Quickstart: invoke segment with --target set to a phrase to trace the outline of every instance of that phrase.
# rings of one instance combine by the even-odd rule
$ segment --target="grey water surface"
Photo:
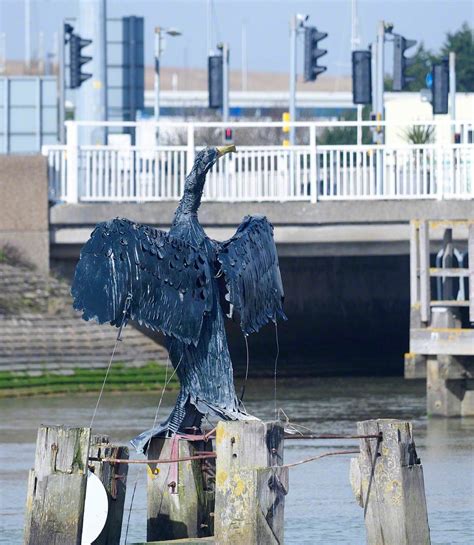
[[[283,408],[291,421],[319,433],[354,433],[357,420],[373,418],[398,418],[413,420],[418,453],[423,463],[430,524],[433,545],[474,544],[474,419],[426,419],[424,381],[406,381],[401,378],[358,378],[332,378],[278,379],[277,406]],[[37,427],[42,423],[88,426],[98,395],[77,395],[11,399],[0,399],[0,545],[16,545],[22,542],[27,473],[33,463]],[[364,545],[365,541],[363,513],[353,498],[349,482],[349,455],[326,458],[290,469],[290,490],[286,500],[286,545],[332,544]],[[114,441],[126,441],[153,423],[159,395],[155,394],[125,393],[104,395],[95,422],[95,431],[109,434]],[[130,516],[128,544],[146,539],[146,482],[145,466],[131,466],[128,483],[125,522],[130,508],[131,494],[136,481],[136,492]],[[249,380],[246,393],[247,411],[265,420],[272,419],[275,407],[273,380]],[[285,442],[285,462],[293,462],[331,450],[349,449],[358,444],[353,440],[302,440]],[[165,419],[174,404],[175,394],[165,394],[159,417]]]

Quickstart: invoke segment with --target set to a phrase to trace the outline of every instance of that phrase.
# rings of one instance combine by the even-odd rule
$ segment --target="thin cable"
[[[125,326],[126,316],[131,303],[132,296],[130,292],[126,298],[124,306],[122,319],[118,333],[116,339],[112,353],[110,358],[105,376],[102,385],[96,404],[91,420],[90,424],[90,428],[92,428],[105,386],[109,373],[115,354],[118,344],[122,339],[121,335],[124,327]]]
[[[168,379],[168,371],[170,360],[169,351],[168,353],[165,370],[165,378],[159,400],[155,414],[153,425],[153,429],[155,427],[159,411],[163,397],[165,389]]]
[[[244,338],[246,347],[246,371],[244,381],[241,392],[240,400],[240,404],[242,404],[244,398],[246,387],[248,377],[249,367],[249,351],[247,335],[244,334]]]
[[[90,427],[92,429],[95,418],[101,399],[105,386],[108,377],[112,362],[114,358],[117,347],[120,340],[119,334],[116,339],[114,347],[110,358],[105,376],[102,385],[90,423]]]
[[[275,334],[276,344],[277,350],[274,365],[274,407],[275,421],[278,417],[277,404],[277,369],[280,350],[279,346],[278,329],[277,322],[275,319]]]
[[[167,381],[165,378],[165,383],[163,387],[158,405],[156,411],[154,421],[153,428],[155,427],[158,416],[158,415],[162,402],[165,391],[171,380],[175,374],[180,365],[182,361],[183,355],[181,355],[180,359],[176,367],[173,371],[173,372],[168,379]],[[169,355],[168,357],[168,362],[169,360]]]

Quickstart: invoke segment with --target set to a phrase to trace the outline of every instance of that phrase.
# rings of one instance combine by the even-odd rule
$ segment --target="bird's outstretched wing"
[[[124,308],[126,312],[126,319],[132,319],[154,330],[159,330],[184,342],[197,344],[204,314],[211,310],[212,300],[208,293],[212,290],[211,274],[208,262],[204,254],[192,246],[157,229],[137,224],[125,219],[115,219],[97,225],[88,241],[83,248],[76,270],[71,292],[74,298],[74,309],[83,311],[84,320],[94,319],[101,323],[109,322],[119,327],[123,320]]]
[[[227,292],[226,297],[235,310],[239,312],[241,329],[246,334],[258,331],[264,325],[270,321],[275,321],[279,318],[286,319],[282,306],[284,296],[275,243],[273,237],[273,227],[264,216],[246,216],[235,234],[230,240],[219,244],[218,253],[218,259],[225,277]]]

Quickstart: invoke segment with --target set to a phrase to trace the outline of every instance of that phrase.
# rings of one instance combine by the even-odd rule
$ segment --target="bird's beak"
[[[228,153],[234,152],[237,150],[236,149],[235,145],[230,145],[226,146],[218,147],[215,149],[217,149],[218,157],[222,157],[224,155]]]

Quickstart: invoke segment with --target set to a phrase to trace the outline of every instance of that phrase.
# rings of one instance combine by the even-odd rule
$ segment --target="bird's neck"
[[[200,206],[201,202],[202,191],[196,192],[195,188],[190,189],[185,188],[183,195],[179,203],[178,207],[176,211],[176,215],[180,214],[183,215],[185,214],[196,215]]]

